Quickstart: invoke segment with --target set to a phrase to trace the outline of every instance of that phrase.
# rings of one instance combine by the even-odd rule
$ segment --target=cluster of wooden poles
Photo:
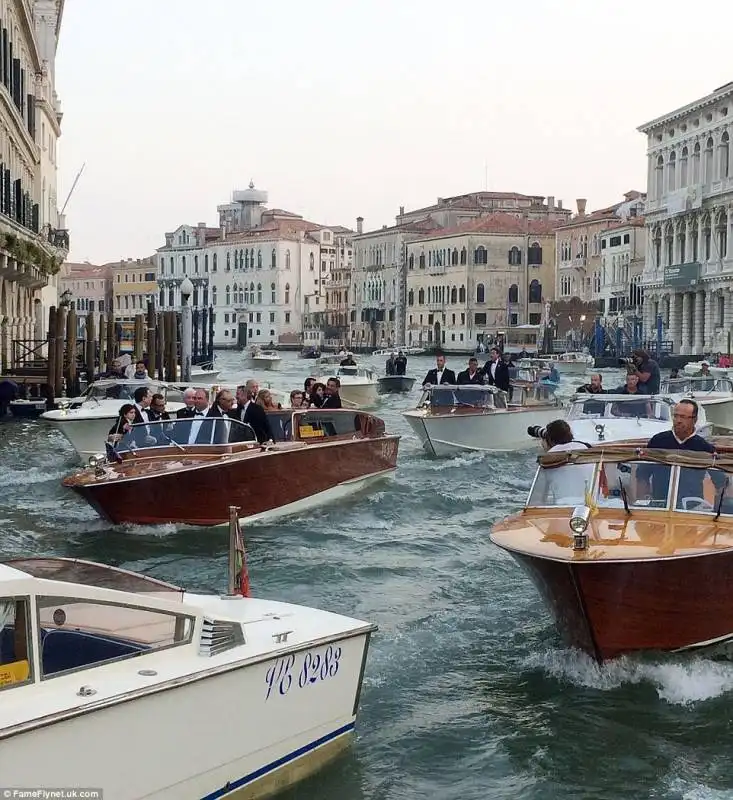
[[[57,397],[63,392],[65,381],[67,393],[77,394],[79,390],[79,362],[84,363],[87,381],[91,381],[105,366],[107,374],[113,371],[115,360],[120,356],[116,322],[113,314],[100,314],[98,330],[94,314],[86,315],[84,354],[78,353],[79,343],[77,339],[78,316],[74,307],[52,306],[49,314],[48,363],[47,382]],[[135,316],[134,325],[133,364],[137,361],[145,361],[149,375],[168,382],[176,382],[178,378],[178,349],[179,313],[174,311],[155,311],[153,304],[148,303],[147,315],[140,314]]]

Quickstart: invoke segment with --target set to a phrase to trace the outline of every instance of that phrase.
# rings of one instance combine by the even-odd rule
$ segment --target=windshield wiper
[[[626,514],[630,516],[631,514],[628,502],[627,494],[622,482],[620,476],[618,480],[621,496],[623,501]]]
[[[720,497],[718,502],[715,516],[714,521],[718,520],[721,514],[723,501],[729,484],[729,477],[726,478],[725,482],[721,489]]]
[[[177,442],[168,435],[164,433],[162,435],[165,441],[174,446],[183,452],[186,452],[185,448],[181,444]]]

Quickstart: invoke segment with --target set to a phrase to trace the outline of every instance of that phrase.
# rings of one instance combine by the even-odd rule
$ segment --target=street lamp
[[[192,344],[192,310],[189,300],[193,292],[194,288],[190,279],[186,277],[181,284],[180,288],[182,303],[181,336],[181,378],[183,382],[189,382],[191,378]]]
[[[72,293],[68,288],[60,295],[59,302],[59,307],[67,307],[70,305],[72,297]]]

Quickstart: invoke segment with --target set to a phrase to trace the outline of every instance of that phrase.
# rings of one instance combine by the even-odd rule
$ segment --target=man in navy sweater
[[[712,453],[716,450],[713,445],[702,437],[695,433],[695,427],[698,416],[698,405],[693,399],[683,399],[674,406],[672,412],[673,427],[671,431],[664,431],[653,436],[647,443],[647,449],[687,450]]]

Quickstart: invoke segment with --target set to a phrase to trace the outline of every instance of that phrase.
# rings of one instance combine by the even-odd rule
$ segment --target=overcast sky
[[[216,206],[250,181],[269,192],[269,205],[294,211],[315,222],[355,226],[355,217],[364,216],[366,230],[393,223],[400,204],[409,209],[431,204],[438,197],[485,189],[551,195],[574,207],[575,198],[587,197],[589,210],[615,202],[630,188],[645,189],[645,138],[635,130],[640,124],[706,94],[733,79],[733,62],[726,37],[733,17],[729,0],[710,0],[698,9],[673,0],[622,3],[603,0],[526,0],[498,3],[492,0],[281,0],[271,3],[248,0],[66,0],[57,65],[57,87],[64,113],[60,143],[59,206],[63,203],[82,162],[87,165],[67,207],[72,260],[99,262],[150,255],[164,243],[163,233],[183,223],[217,224]]]

